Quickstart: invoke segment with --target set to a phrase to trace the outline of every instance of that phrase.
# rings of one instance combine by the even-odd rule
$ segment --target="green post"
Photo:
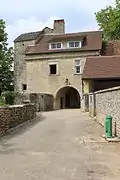
[[[111,138],[112,136],[112,117],[109,115],[107,115],[104,122],[105,138],[106,137],[107,138]]]

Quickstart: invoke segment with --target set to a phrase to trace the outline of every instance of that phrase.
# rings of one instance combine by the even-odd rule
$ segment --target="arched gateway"
[[[55,108],[58,109],[73,108],[80,108],[80,95],[78,91],[73,87],[69,86],[65,86],[65,87],[59,89],[57,93],[56,92],[55,103]]]

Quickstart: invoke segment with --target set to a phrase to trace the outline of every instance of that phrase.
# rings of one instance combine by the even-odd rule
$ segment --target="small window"
[[[76,73],[79,74],[80,72],[80,66],[76,66]]]
[[[56,49],[56,44],[51,44],[51,49]]]
[[[58,49],[62,48],[62,43],[54,43],[50,44],[50,49]]]
[[[75,65],[78,66],[80,65],[80,60],[75,60]]]
[[[75,74],[80,74],[81,72],[81,61],[79,60],[75,60]]]
[[[80,46],[80,42],[75,42],[75,47],[79,47]]]
[[[69,42],[69,47],[74,47],[74,42]]]
[[[57,44],[57,48],[61,48],[61,43],[57,43],[56,46]]]
[[[81,42],[79,41],[74,41],[72,42],[73,41],[69,42],[69,48],[72,48],[77,47],[81,48]]]
[[[55,64],[51,64],[53,65],[49,65],[50,69],[50,75],[56,74],[57,72],[57,65]]]
[[[22,87],[23,90],[27,90],[27,84],[23,84]]]

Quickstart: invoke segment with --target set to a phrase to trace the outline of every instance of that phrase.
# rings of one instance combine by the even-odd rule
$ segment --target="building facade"
[[[52,94],[54,97],[54,109],[67,108],[76,108],[81,107],[81,102],[83,90],[82,84],[82,75],[87,56],[88,57],[93,56],[99,56],[102,46],[102,32],[100,31],[83,32],[75,33],[65,33],[65,24],[64,20],[55,20],[54,23],[53,30],[47,27],[40,31],[33,33],[22,34],[14,40],[15,46],[15,91],[22,93],[43,93]]]

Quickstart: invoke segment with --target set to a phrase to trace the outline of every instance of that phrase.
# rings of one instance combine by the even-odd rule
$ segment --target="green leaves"
[[[120,39],[120,0],[116,0],[115,6],[114,7],[110,6],[108,6],[104,9],[102,9],[98,12],[94,15],[96,15],[96,19],[101,30],[103,30],[104,39],[109,40],[115,40]]]
[[[11,87],[12,82],[13,84],[13,73],[12,69],[13,61],[13,49],[12,47],[8,48],[7,43],[7,37],[5,23],[4,21],[0,19],[0,93],[10,89]]]
[[[6,42],[7,40],[7,34],[5,32],[5,23],[1,18],[0,20],[0,42]]]

